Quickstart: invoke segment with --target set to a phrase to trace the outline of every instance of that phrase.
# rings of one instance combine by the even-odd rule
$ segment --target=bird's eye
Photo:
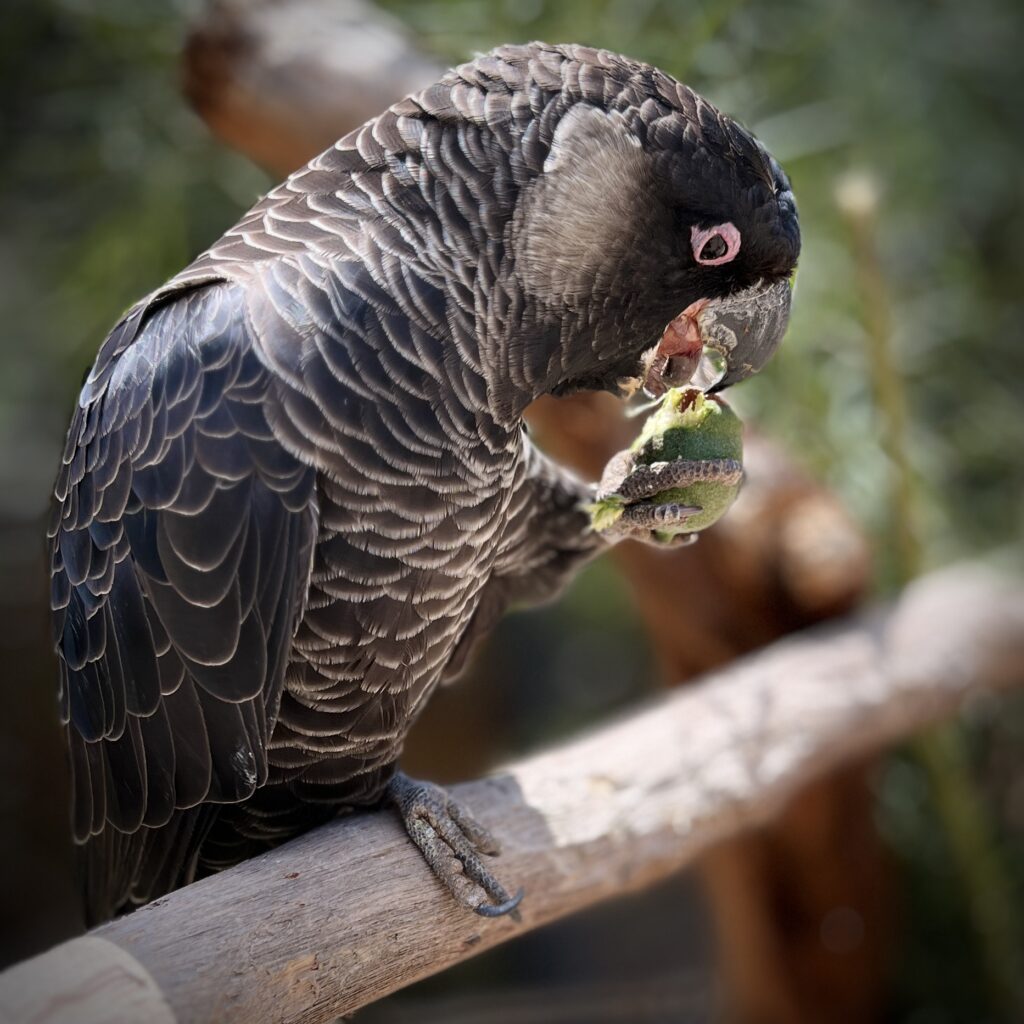
[[[705,242],[698,258],[701,262],[717,259],[726,254],[728,250],[728,246],[723,237],[719,234],[715,234]]]
[[[735,258],[740,248],[741,239],[739,230],[730,222],[703,229],[693,226],[691,230],[691,248],[694,259],[698,264],[709,266],[720,265],[729,262]]]

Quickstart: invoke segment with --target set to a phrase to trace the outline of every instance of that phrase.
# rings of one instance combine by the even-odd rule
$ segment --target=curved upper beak
[[[709,301],[696,316],[705,354],[691,380],[691,385],[714,394],[755,374],[766,364],[779,346],[788,325],[792,292],[790,280],[782,280],[768,285],[761,283],[727,297]],[[724,374],[707,355],[708,350],[718,353],[725,364]]]

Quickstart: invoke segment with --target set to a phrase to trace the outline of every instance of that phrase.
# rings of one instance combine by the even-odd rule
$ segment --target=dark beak
[[[713,393],[740,382],[758,372],[769,360],[780,344],[788,324],[792,291],[789,279],[767,285],[762,283],[724,298],[712,300],[698,313],[697,320],[706,353],[691,381],[691,386]],[[724,374],[713,358],[709,353],[717,353],[724,365]]]

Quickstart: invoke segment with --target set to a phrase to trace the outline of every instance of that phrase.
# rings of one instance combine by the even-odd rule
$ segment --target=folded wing
[[[72,761],[75,839],[84,845],[88,914],[93,921],[178,882],[212,818],[208,806],[244,800],[268,779],[267,747],[280,697],[292,637],[308,586],[314,535],[314,471],[289,454],[272,435],[267,416],[273,378],[254,353],[241,285],[209,281],[140,304],[113,330],[84,386],[64,454],[51,533],[53,624],[61,674],[60,700]]]

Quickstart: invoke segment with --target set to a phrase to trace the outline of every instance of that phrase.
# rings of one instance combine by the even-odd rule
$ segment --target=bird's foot
[[[716,482],[732,486],[739,483],[743,475],[742,463],[735,459],[676,460],[637,465],[633,451],[625,450],[611,459],[607,465],[597,492],[598,501],[615,505],[616,520],[601,531],[610,540],[634,539],[658,545],[684,546],[697,541],[697,533],[670,533],[703,510],[700,506],[675,503],[657,504],[650,500],[666,490],[685,487],[702,482]]]
[[[739,483],[743,475],[742,463],[734,459],[675,460],[636,465],[634,454],[628,450],[618,454],[607,464],[598,492],[598,498],[606,498],[614,494],[629,503],[653,497],[663,491],[702,482],[713,482],[731,485]]]
[[[517,908],[523,896],[521,888],[512,898],[480,859],[481,854],[495,856],[500,853],[500,845],[494,836],[440,787],[431,783],[417,781],[398,771],[389,784],[386,797],[398,808],[409,836],[419,849],[435,874],[447,887],[459,903],[483,916],[500,916],[511,912],[518,919]]]

